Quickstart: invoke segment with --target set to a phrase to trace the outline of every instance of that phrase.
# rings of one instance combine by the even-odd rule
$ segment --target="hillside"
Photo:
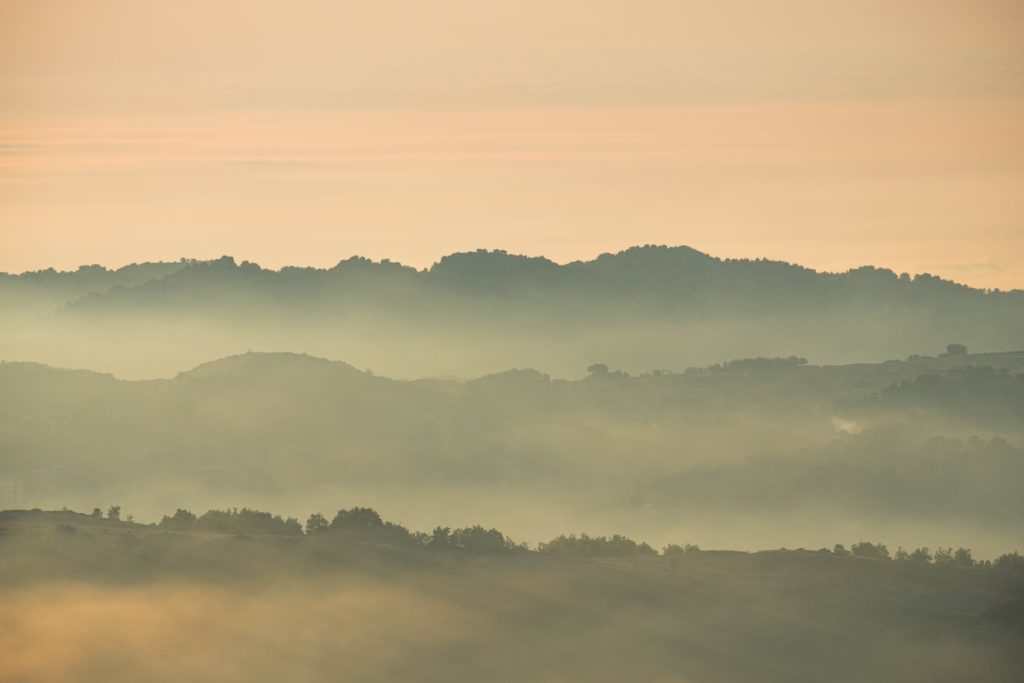
[[[187,266],[187,261],[177,262],[152,262],[133,264],[116,269],[110,269],[97,265],[84,265],[73,271],[58,271],[49,269],[18,274],[0,273],[0,308],[3,312],[3,318],[49,314],[67,304],[94,294],[104,294],[116,289],[133,288],[154,280],[162,279]]]
[[[693,550],[668,556],[578,556],[522,550],[440,549],[415,542],[396,543],[367,534],[322,533],[311,537],[169,531],[154,526],[99,520],[70,512],[0,512],[0,598],[5,606],[5,625],[0,631],[1,670],[18,680],[104,674],[105,680],[258,680],[475,681],[479,680],[560,681],[654,680],[665,672],[683,680],[742,681],[1014,681],[1021,666],[1019,613],[1024,581],[1020,566],[946,566],[804,550],[778,550],[753,553]],[[59,635],[60,656],[40,656],[43,646]],[[146,657],[124,657],[130,647]]]
[[[275,271],[225,257],[214,261],[138,266],[129,281],[121,271],[96,271],[97,283],[86,286],[86,273],[41,272],[0,278],[0,293],[9,312],[31,308],[33,318],[0,315],[0,357],[99,369],[137,378],[171,374],[209,359],[251,349],[300,351],[343,359],[391,376],[480,375],[512,367],[532,367],[559,376],[578,376],[586,362],[603,361],[632,372],[710,364],[731,357],[796,354],[820,363],[880,360],[938,349],[950,340],[993,351],[1010,351],[1024,346],[1024,293],[977,290],[925,274],[912,276],[866,266],[843,273],[823,273],[784,262],[719,259],[686,247],[645,246],[561,265],[544,258],[483,251],[452,254],[421,271],[393,262],[351,258],[328,269],[290,267]]]
[[[532,370],[509,371],[472,380],[395,380],[360,371],[347,364],[296,354],[245,354],[211,362],[164,380],[126,381],[106,375],[21,363],[0,363],[0,448],[4,454],[0,476],[19,479],[33,506],[122,504],[143,515],[181,501],[199,507],[219,503],[273,505],[301,516],[320,503],[346,494],[368,504],[396,500],[399,513],[423,525],[478,512],[483,520],[534,540],[569,522],[599,529],[625,523],[625,531],[665,538],[675,529],[695,524],[701,533],[738,546],[783,536],[782,529],[810,541],[887,516],[894,543],[925,528],[932,544],[953,542],[970,533],[986,547],[1017,543],[1024,513],[1015,484],[1024,478],[1024,353],[928,356],[876,364],[817,366],[796,358],[743,360],[676,373],[657,371],[634,376],[596,364],[584,380],[560,380]],[[520,512],[523,499],[531,501],[529,514]]]

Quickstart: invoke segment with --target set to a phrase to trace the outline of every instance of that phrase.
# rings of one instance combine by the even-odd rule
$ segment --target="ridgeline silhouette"
[[[913,276],[867,266],[842,273],[824,273],[780,261],[719,259],[686,247],[645,246],[561,265],[547,259],[484,250],[448,255],[426,270],[354,257],[327,269],[292,267],[270,270],[226,257],[217,260],[135,265],[111,272],[94,265],[67,274],[50,271],[0,276],[1,325],[6,328],[0,356],[109,370],[132,376],[167,375],[211,358],[254,348],[294,350],[348,359],[357,365],[398,376],[477,375],[522,365],[563,376],[578,372],[579,357],[603,358],[626,371],[708,364],[730,357],[796,354],[821,363],[901,357],[949,339],[991,351],[1010,351],[1024,346],[1024,293],[978,290],[925,274]],[[112,328],[126,342],[115,355],[105,341]],[[80,342],[72,348],[58,342],[69,334]]]

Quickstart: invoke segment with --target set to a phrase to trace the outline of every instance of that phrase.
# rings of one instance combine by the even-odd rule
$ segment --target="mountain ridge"
[[[65,302],[64,311],[90,312],[154,306],[161,310],[203,309],[219,303],[243,306],[287,302],[289,306],[312,310],[343,304],[408,308],[410,303],[452,307],[432,300],[485,301],[495,297],[512,300],[512,305],[568,312],[578,303],[625,304],[629,311],[636,302],[658,310],[699,313],[722,304],[757,313],[763,302],[785,308],[820,308],[836,302],[885,300],[893,305],[941,305],[930,300],[938,297],[954,302],[986,302],[1024,306],[1024,290],[982,290],[924,273],[913,276],[867,265],[840,273],[818,271],[783,261],[716,258],[686,247],[661,247],[648,245],[561,265],[543,257],[515,255],[502,250],[460,252],[443,257],[429,268],[419,270],[387,260],[347,259],[328,269],[290,267],[274,270],[226,256],[210,261],[192,261],[165,275],[129,286],[116,286]]]
[[[16,273],[0,272],[0,286],[43,284],[51,287],[53,283],[80,280],[83,287],[95,288],[85,295],[106,292],[119,286],[130,288],[188,272],[242,272],[287,275],[320,275],[372,271],[447,278],[510,276],[549,276],[557,272],[596,274],[623,266],[634,275],[643,275],[654,265],[705,269],[716,267],[750,267],[831,278],[879,278],[903,282],[957,287],[975,292],[993,294],[1024,294],[1020,287],[1009,290],[979,288],[925,272],[912,275],[870,265],[865,265],[841,271],[818,270],[789,261],[761,258],[719,258],[685,245],[672,246],[648,244],[635,246],[616,252],[604,252],[590,260],[580,259],[559,263],[545,257],[511,253],[503,249],[462,251],[445,255],[428,267],[419,269],[386,258],[378,261],[359,256],[342,259],[332,267],[288,266],[273,270],[245,260],[239,262],[229,255],[207,260],[183,258],[177,261],[135,263],[113,269],[94,264],[79,266],[76,270],[59,271],[52,268]]]
[[[91,285],[91,270],[78,276],[85,284],[38,297],[51,275],[12,281],[0,279],[0,356],[153,377],[252,348],[303,351],[327,358],[341,358],[389,376],[476,376],[522,366],[566,377],[588,362],[606,362],[635,373],[650,368],[707,365],[727,358],[797,354],[814,362],[834,363],[902,357],[952,341],[997,352],[1024,347],[1024,291],[984,291],[926,274],[914,276],[868,266],[839,273],[821,272],[780,261],[717,258],[691,248],[648,245],[560,265],[549,259],[483,250],[448,255],[421,271],[392,261],[352,257],[326,269],[290,267],[272,270],[226,256],[212,261],[179,261],[157,277],[131,283]]]

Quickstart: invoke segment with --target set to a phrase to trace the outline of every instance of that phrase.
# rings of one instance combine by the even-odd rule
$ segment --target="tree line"
[[[528,543],[517,543],[497,529],[475,525],[463,528],[437,527],[430,533],[411,531],[402,525],[384,520],[375,509],[359,506],[340,510],[330,519],[321,513],[312,513],[303,526],[298,519],[243,507],[223,510],[210,510],[198,516],[186,509],[179,508],[173,515],[165,515],[155,526],[162,530],[178,532],[204,532],[251,535],[276,535],[318,537],[340,537],[402,544],[427,548],[499,553],[530,550]],[[1016,551],[1005,553],[993,560],[975,560],[969,548],[937,548],[919,547],[911,551],[900,547],[892,554],[885,544],[860,541],[847,547],[839,542],[832,549],[820,548],[819,553],[901,563],[958,567],[1024,567],[1024,555]],[[703,551],[693,544],[668,544],[660,552],[646,542],[638,542],[623,535],[595,536],[583,533],[558,536],[536,546],[536,552],[554,556],[581,557],[656,557],[675,558]],[[105,518],[110,521],[121,521],[121,506],[111,505]],[[91,516],[103,520],[102,510],[95,508]]]

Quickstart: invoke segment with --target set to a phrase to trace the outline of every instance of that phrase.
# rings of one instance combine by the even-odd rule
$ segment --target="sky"
[[[274,268],[289,265],[329,266],[354,254],[424,267],[453,251],[496,247],[566,262],[645,243],[685,244],[717,256],[781,259],[831,271],[872,263],[901,272],[929,272],[980,287],[1024,289],[1024,3],[1018,0],[606,1],[378,1],[374,3],[156,0],[0,0],[0,272],[232,255]]]

